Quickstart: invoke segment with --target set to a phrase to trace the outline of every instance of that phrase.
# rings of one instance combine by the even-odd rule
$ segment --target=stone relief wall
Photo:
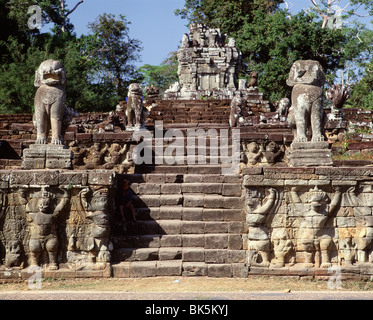
[[[248,229],[247,241],[248,257],[247,266],[278,268],[327,268],[333,265],[339,265],[345,268],[371,268],[373,260],[373,221],[372,212],[373,202],[372,181],[373,171],[365,168],[285,168],[273,170],[269,168],[247,168],[246,172],[252,174],[244,176],[244,183],[246,190],[246,218]]]
[[[29,170],[25,171],[1,171],[0,200],[0,221],[1,227],[0,238],[1,244],[0,255],[3,266],[7,268],[35,266],[45,267],[49,270],[56,270],[62,265],[69,269],[76,270],[85,269],[92,270],[105,269],[107,264],[110,260],[110,223],[114,199],[113,194],[114,174],[108,171],[92,172],[66,172],[50,171],[44,172]]]

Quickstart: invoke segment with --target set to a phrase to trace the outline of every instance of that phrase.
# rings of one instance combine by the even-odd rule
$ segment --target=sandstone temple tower
[[[181,47],[179,49],[177,54],[179,63],[178,70],[179,82],[171,86],[165,93],[165,99],[198,99],[211,96],[222,99],[227,99],[232,98],[234,93],[237,89],[238,79],[242,56],[240,51],[236,47],[234,38],[229,38],[218,29],[211,29],[202,24],[191,24],[189,34],[184,34]]]

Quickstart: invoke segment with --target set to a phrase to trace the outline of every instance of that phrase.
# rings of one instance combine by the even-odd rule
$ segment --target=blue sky
[[[141,53],[142,60],[136,65],[140,66],[144,64],[159,65],[167,56],[172,51],[176,50],[181,40],[184,33],[188,32],[186,25],[187,22],[174,14],[174,10],[183,7],[185,0],[85,0],[70,17],[71,21],[74,25],[78,35],[88,33],[87,23],[93,22],[100,14],[107,13],[111,13],[117,15],[124,14],[131,23],[130,28],[130,36],[142,42],[143,50]],[[291,12],[295,13],[312,5],[311,0],[294,0],[290,1],[293,5]],[[72,9],[79,0],[67,0],[68,7]],[[342,0],[341,5],[347,1]]]
[[[167,56],[172,51],[176,51],[184,33],[188,32],[186,21],[174,15],[174,10],[183,7],[185,0],[85,0],[70,17],[71,22],[74,23],[76,34],[88,33],[87,23],[93,22],[100,14],[106,13],[118,14],[124,14],[131,23],[130,28],[130,36],[142,42],[143,50],[141,53],[142,60],[138,65],[148,64],[155,65],[159,65]],[[67,0],[68,5],[70,9],[79,1],[77,0]]]

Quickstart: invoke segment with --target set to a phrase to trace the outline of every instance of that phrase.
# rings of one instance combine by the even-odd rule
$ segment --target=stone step
[[[213,233],[209,234],[204,234],[153,234],[139,235],[113,236],[112,238],[115,251],[116,250],[139,248],[148,249],[171,248],[181,248],[190,247],[202,249],[210,249],[214,250],[217,249],[242,250],[244,242],[244,239],[241,233],[231,233],[221,234]],[[230,227],[237,229],[238,232],[243,227],[236,224],[231,223]]]
[[[116,239],[114,245],[117,247],[151,247],[174,246],[205,246],[205,241],[211,241],[215,239],[226,241],[226,235],[240,235],[248,232],[245,222],[240,219],[245,215],[240,210],[226,210],[226,211],[210,209],[206,209],[201,212],[196,210],[184,210],[184,215],[190,218],[202,216],[206,221],[198,221],[192,220],[188,221],[178,220],[140,220],[136,223],[129,221],[125,229],[121,230],[120,234],[112,237]],[[230,236],[229,240],[237,239],[237,237]],[[221,235],[221,237],[214,237],[214,235]]]
[[[218,174],[207,174],[209,175],[195,173],[191,174],[181,174],[169,173],[158,173],[136,174],[118,174],[118,179],[129,179],[133,183],[158,183],[163,185],[173,183],[231,183],[242,184],[243,179],[241,175],[237,175],[235,174],[231,175],[225,174],[226,175]],[[260,168],[255,168],[256,174],[260,174],[263,170]]]
[[[206,195],[199,193],[187,193],[183,194],[145,194],[140,196],[138,201],[136,200],[137,206],[148,207],[171,206],[175,206],[182,205],[189,208],[192,207],[199,207],[215,209],[243,209],[244,198],[240,196],[225,196],[217,194],[206,194]]]
[[[126,261],[126,262],[141,261],[171,261],[180,260],[184,262],[202,262],[214,264],[229,263],[244,263],[246,259],[246,250],[216,249],[208,249],[192,247],[185,247],[181,248],[175,247],[169,248],[121,248],[113,251],[113,260],[117,262]]]
[[[209,208],[201,208],[203,207],[195,208],[186,208],[172,207],[168,208],[164,206],[159,207],[161,208],[136,208],[136,217],[139,224],[141,221],[154,220],[179,220],[185,222],[186,225],[187,222],[206,223],[210,221],[216,221],[216,228],[220,228],[219,223],[223,222],[227,222],[238,221],[244,216],[243,209],[231,209]]]
[[[242,246],[242,235],[245,231],[245,224],[241,222],[231,222],[227,223],[217,223],[216,227],[213,224],[205,225],[206,230],[210,227],[209,233],[201,234],[148,234],[138,235],[140,234],[130,235],[131,234],[112,236],[114,248],[118,249],[123,248],[153,248],[176,247],[200,247],[205,248],[206,245],[210,247],[210,242],[213,243],[217,241],[222,241],[220,247],[227,246],[232,249],[239,250]],[[223,228],[228,229],[230,233],[223,233],[217,234],[219,228]],[[228,244],[223,242],[228,240]]]
[[[163,235],[178,234],[192,234],[215,233],[229,233],[231,228],[229,223],[232,222],[239,221],[245,217],[243,210],[229,209],[205,209],[202,213],[203,221],[185,221],[177,219],[159,220],[139,220],[135,223],[129,221],[130,225],[128,226],[125,235],[165,234]],[[173,214],[175,215],[181,215],[181,211],[171,212],[166,212],[167,217]],[[153,210],[149,216],[152,214],[156,216],[161,215],[161,211]],[[214,226],[214,218],[220,219]],[[237,228],[237,224],[233,224],[233,227]]]
[[[143,164],[141,165],[135,165],[135,174],[146,173],[161,173],[184,174],[222,174],[224,168],[229,168],[232,166],[229,164],[220,164],[190,165],[178,165],[174,166],[168,165]]]
[[[182,155],[180,154],[176,155],[176,154],[169,156],[161,155],[161,159],[157,160],[157,165],[166,165],[177,166],[189,164],[192,165],[210,165],[231,164],[234,160],[231,156],[209,155],[205,155],[201,152],[199,156],[196,150],[196,154],[188,155]],[[153,163],[155,163],[155,156],[153,159]],[[162,163],[158,162],[162,161]]]
[[[242,187],[240,183],[205,183],[199,182],[191,183],[187,183],[170,183],[166,184],[154,183],[132,183],[131,187],[134,192],[141,198],[142,195],[175,195],[179,194],[200,193],[207,195],[213,194],[227,196],[233,196],[238,197],[242,196]]]
[[[197,276],[220,277],[239,277],[245,278],[248,274],[248,268],[242,263],[211,264],[200,262],[182,262],[181,260],[173,261],[169,261],[145,261],[123,262],[112,265],[113,275],[114,278],[127,278],[165,276]]]

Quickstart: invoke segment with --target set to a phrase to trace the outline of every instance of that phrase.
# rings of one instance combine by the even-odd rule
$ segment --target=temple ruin
[[[0,116],[0,277],[2,281],[28,279],[30,267],[38,267],[45,277],[130,277],[175,276],[244,277],[255,275],[288,276],[321,278],[330,276],[330,267],[339,266],[342,274],[354,279],[370,279],[373,274],[373,188],[373,135],[359,132],[347,134],[347,127],[372,128],[372,111],[342,109],[342,105],[335,102],[336,111],[326,107],[322,91],[325,76],[317,61],[296,61],[289,73],[288,85],[293,87],[292,99],[284,98],[278,105],[263,101],[257,87],[257,73],[253,73],[250,83],[237,78],[240,55],[232,39],[228,40],[219,30],[192,24],[189,35],[184,35],[179,54],[179,83],[166,93],[166,99],[158,100],[155,90],[150,102],[142,102],[140,85],[133,85],[128,103],[122,102],[109,113],[72,114],[64,103],[64,69],[58,61],[48,61],[53,67],[39,70],[36,117],[30,114]],[[121,190],[130,181],[135,219],[123,206]],[[334,87],[328,99],[339,101],[337,94],[347,99],[348,91],[342,87]],[[41,116],[45,107],[55,102],[56,109],[49,117]],[[337,156],[346,153],[352,157],[357,154],[368,155],[365,159],[344,159]],[[200,99],[206,96],[216,99]]]

